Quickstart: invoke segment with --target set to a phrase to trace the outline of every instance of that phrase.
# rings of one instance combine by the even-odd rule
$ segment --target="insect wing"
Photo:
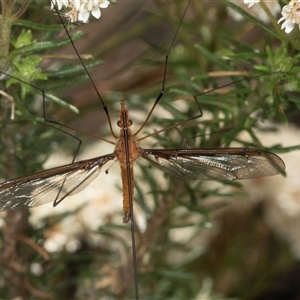
[[[142,156],[153,164],[157,165],[167,172],[181,178],[206,180],[231,180],[255,178],[259,177],[275,175],[281,173],[285,170],[284,162],[276,155],[267,151],[249,148],[203,148],[199,149],[143,149]]]
[[[20,177],[16,179],[6,181],[0,184],[0,210],[6,210],[24,207],[31,207],[41,205],[52,201],[59,202],[68,196],[79,192],[94,180],[98,175],[103,165],[110,160],[115,159],[115,154],[111,154],[92,159],[81,161],[51,169],[35,173],[31,175]]]

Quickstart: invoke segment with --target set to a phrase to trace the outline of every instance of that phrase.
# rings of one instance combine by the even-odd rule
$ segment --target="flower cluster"
[[[97,19],[101,18],[101,13],[100,8],[107,8],[110,3],[110,0],[51,0],[51,8],[57,5],[59,11],[64,7],[68,9],[68,11],[64,12],[65,17],[71,22],[81,21],[82,23],[87,23],[91,13]],[[282,16],[277,23],[283,22],[280,28],[287,33],[289,33],[293,30],[295,25],[298,25],[300,30],[300,0],[292,0],[288,5],[284,6],[281,12]],[[244,0],[244,3],[250,8],[255,4],[260,2],[260,0]]]
[[[290,33],[294,28],[296,24],[298,25],[300,30],[300,0],[291,0],[289,4],[283,7],[282,12],[281,11],[282,16],[278,22],[279,23],[283,21],[282,26],[281,24],[281,29],[284,29],[286,33]]]
[[[279,19],[278,23],[283,22],[281,26],[281,29],[286,31],[284,32],[289,33],[294,29],[295,25],[298,25],[300,30],[300,0],[291,0],[288,5],[284,6],[281,13],[282,15],[283,16]],[[248,5],[249,8],[255,4],[260,2],[260,0],[244,0],[244,3]]]
[[[54,6],[57,5],[58,10],[62,10],[63,6],[64,7],[68,9],[68,11],[64,13],[65,17],[71,22],[74,22],[79,21],[85,23],[87,23],[91,13],[95,18],[99,19],[101,17],[101,13],[100,8],[107,8],[110,3],[108,0],[51,0],[51,8],[53,9]]]

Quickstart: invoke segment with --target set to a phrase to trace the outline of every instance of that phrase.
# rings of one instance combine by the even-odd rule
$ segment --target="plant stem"
[[[1,44],[0,51],[0,70],[2,71],[6,71],[8,67],[9,63],[9,47],[10,43],[11,27],[12,20],[11,19],[13,7],[15,1],[13,0],[1,0],[1,3],[2,13],[0,17],[0,46]]]
[[[22,14],[26,11],[27,8],[30,3],[30,0],[24,0],[23,4],[22,5],[16,13],[12,16],[11,21],[14,21],[20,18]]]

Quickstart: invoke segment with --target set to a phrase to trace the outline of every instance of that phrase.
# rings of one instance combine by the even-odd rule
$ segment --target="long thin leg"
[[[168,64],[168,60],[178,34],[180,28],[187,11],[190,4],[192,0],[189,0],[178,25],[176,31],[166,55],[165,60],[163,76],[161,90],[156,99],[145,120],[141,126],[135,133],[134,135],[136,136],[140,133],[147,123],[151,116],[155,108],[163,96],[165,91],[166,77]],[[199,104],[196,98],[195,98],[199,111],[199,113],[195,116],[189,119],[189,120],[201,117],[203,115]],[[174,127],[178,126],[180,124],[175,124]]]
[[[59,18],[71,43],[74,50],[82,66],[90,81],[93,86],[95,93],[96,91],[97,96],[100,101],[106,115],[109,126],[111,133],[114,137],[115,138],[117,138],[117,136],[114,132],[112,126],[112,124],[109,112],[106,105],[99,92],[92,78],[83,61],[73,41],[65,24],[63,21],[61,16],[53,2],[53,6],[56,11]]]

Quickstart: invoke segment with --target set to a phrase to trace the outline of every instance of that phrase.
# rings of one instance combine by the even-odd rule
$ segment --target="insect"
[[[1,210],[16,209],[22,207],[32,207],[53,201],[54,207],[68,196],[78,192],[99,175],[101,169],[107,162],[117,160],[120,164],[123,189],[123,205],[124,215],[123,222],[126,223],[130,221],[132,214],[132,200],[134,188],[133,162],[140,157],[145,158],[149,163],[160,167],[167,172],[184,179],[203,180],[234,180],[254,178],[275,175],[283,172],[285,168],[283,161],[275,154],[263,150],[248,148],[231,148],[175,149],[145,149],[140,147],[138,141],[130,128],[132,122],[129,117],[125,102],[122,100],[118,124],[120,131],[113,153],[47,170],[30,175],[6,181],[0,184],[0,196]]]
[[[134,225],[133,202],[134,186],[133,165],[136,160],[140,158],[146,159],[150,165],[158,166],[167,172],[180,178],[198,180],[234,180],[254,178],[275,175],[283,172],[285,168],[283,161],[276,155],[267,151],[250,148],[201,148],[145,149],[140,146],[138,135],[143,127],[132,134],[131,129],[132,122],[124,101],[121,101],[118,125],[120,132],[115,141],[115,150],[111,153],[94,158],[69,164],[48,170],[6,181],[0,184],[0,202],[2,210],[16,209],[22,207],[32,207],[52,201],[55,207],[68,196],[77,193],[99,175],[101,168],[109,162],[117,160],[120,164],[123,189],[123,206],[124,214],[123,223],[131,221]],[[145,121],[149,119],[155,107],[160,100],[164,91],[164,87]],[[202,110],[198,116],[202,115]],[[138,291],[136,293],[138,299]]]

